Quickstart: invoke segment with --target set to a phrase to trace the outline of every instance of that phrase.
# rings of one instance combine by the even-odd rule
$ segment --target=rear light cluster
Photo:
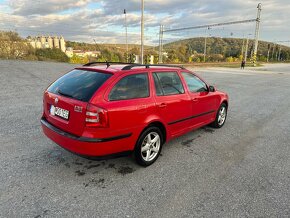
[[[108,114],[107,110],[103,109],[91,104],[88,104],[86,111],[86,116],[85,120],[87,128],[88,127],[108,127]]]

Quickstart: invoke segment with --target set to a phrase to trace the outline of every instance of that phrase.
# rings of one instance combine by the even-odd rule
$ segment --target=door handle
[[[136,109],[138,110],[147,109],[147,105],[139,105],[141,106],[137,106]]]
[[[166,103],[162,103],[158,105],[160,108],[163,108],[167,106],[167,104]]]
[[[197,102],[198,100],[198,98],[193,98],[192,101]]]

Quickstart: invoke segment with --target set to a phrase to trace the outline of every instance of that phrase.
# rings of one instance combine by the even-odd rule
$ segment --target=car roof
[[[148,69],[155,70],[153,69],[160,70],[164,70],[173,69],[178,70],[176,69],[181,69],[185,70],[185,68],[181,66],[171,65],[164,65],[158,64],[160,65],[156,65],[144,64],[146,65],[138,64],[121,64],[105,62],[94,62],[86,64],[84,66],[76,68],[85,70],[84,69],[96,71],[98,70],[104,72],[112,73],[113,74],[119,72],[123,72],[132,71],[130,70],[138,71],[146,69]]]

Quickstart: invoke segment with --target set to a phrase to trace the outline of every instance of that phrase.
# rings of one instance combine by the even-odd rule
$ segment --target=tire
[[[136,161],[139,165],[147,167],[155,162],[159,156],[161,152],[163,141],[163,136],[159,128],[155,127],[150,127],[143,131],[138,140],[134,150],[134,156]],[[148,140],[150,140],[151,138],[151,142],[152,143],[148,144]]]
[[[209,125],[212,127],[217,128],[221,128],[225,123],[227,116],[227,105],[224,103],[223,102],[220,106],[216,115],[215,121]]]

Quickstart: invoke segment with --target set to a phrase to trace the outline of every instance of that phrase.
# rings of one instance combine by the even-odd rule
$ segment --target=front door
[[[194,126],[199,126],[208,123],[214,119],[216,106],[218,100],[215,94],[211,92],[209,92],[207,85],[199,78],[193,74],[187,72],[183,72],[181,73],[187,85],[188,91],[191,98],[192,106],[192,113]]]

